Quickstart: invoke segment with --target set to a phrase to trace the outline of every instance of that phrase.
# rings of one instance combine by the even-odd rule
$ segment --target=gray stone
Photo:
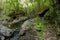
[[[37,34],[39,32],[36,30],[36,26],[34,20],[34,19],[31,19],[27,20],[23,23],[21,27],[20,31],[19,35],[20,33],[20,39],[18,40],[40,40]]]
[[[1,35],[0,36],[0,40],[5,40],[5,37]]]
[[[0,38],[1,40],[5,40],[5,36],[8,37],[12,35],[13,31],[13,30],[8,28],[8,27],[1,25],[0,26]]]
[[[2,25],[0,25],[0,34],[4,35],[5,36],[11,36],[11,35],[13,31],[10,29]]]
[[[23,33],[27,31],[25,30],[30,30],[28,29],[32,28],[32,25],[34,28],[35,24],[33,21],[34,20],[28,19],[30,20],[26,20],[22,25],[20,31],[20,35],[21,35],[25,34]]]
[[[19,36],[19,31],[21,30],[17,29],[13,32],[12,36],[13,34],[13,37],[9,39],[12,40],[19,40],[20,34]]]

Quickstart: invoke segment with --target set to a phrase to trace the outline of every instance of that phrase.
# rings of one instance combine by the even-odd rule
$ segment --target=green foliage
[[[48,6],[49,8],[50,4],[49,0],[48,1],[46,0],[39,0],[41,1],[37,0],[31,0],[33,1],[29,0],[22,1],[20,0],[18,3],[18,0],[8,0],[10,1],[6,0],[6,3],[5,1],[3,7],[4,5],[4,11],[5,15],[10,15],[8,14],[12,13],[12,11],[16,10],[14,9],[23,10],[27,16],[35,15],[39,13],[37,12],[40,12],[40,10]]]
[[[58,28],[57,31],[57,35],[60,35],[60,28]]]
[[[3,3],[3,13],[4,13],[4,16],[3,17],[0,17],[0,19],[10,18],[8,17],[9,14],[13,14],[12,16],[16,13],[13,13],[16,10],[17,14],[18,12],[21,13],[22,12],[22,14],[25,13],[26,16],[30,17],[34,15],[37,15],[42,9],[49,7],[49,11],[47,12],[46,15],[42,18],[42,19],[41,18],[40,19],[37,17],[35,21],[36,22],[36,28],[37,30],[41,30],[41,32],[38,32],[38,34],[41,40],[42,40],[43,31],[45,27],[44,22],[46,22],[44,20],[45,19],[47,22],[50,22],[51,24],[54,24],[56,20],[57,16],[55,8],[52,6],[53,5],[52,0],[26,0],[24,2],[21,2],[21,0],[18,1],[18,0],[7,0]],[[19,23],[16,24],[12,24],[11,27],[15,28],[15,27],[20,27],[20,24],[23,24],[19,22]],[[57,34],[60,34],[60,31],[58,30]],[[58,14],[59,15],[58,17],[60,17],[60,14]],[[60,18],[58,18],[60,20]],[[8,15],[6,16],[6,15]],[[43,18],[45,18],[43,19]],[[22,0],[23,1],[23,0]],[[60,12],[59,12],[60,13]],[[30,25],[31,26],[31,25]]]
[[[4,2],[3,6],[4,10],[3,8],[4,12],[4,14],[6,15],[10,15],[8,14],[10,13],[17,8],[17,1],[15,0],[8,0],[10,1],[6,0],[6,2]]]
[[[36,20],[36,24],[37,30],[42,30],[43,26],[44,27],[43,23],[44,23],[41,19],[37,18]]]
[[[45,24],[44,20],[38,17],[35,19],[36,24],[36,28],[37,30],[41,30],[42,31],[38,32],[38,37],[39,35],[40,40],[42,40],[43,31],[45,27],[44,22]]]
[[[41,40],[42,40],[43,31],[39,32],[38,31],[38,35],[40,39]]]

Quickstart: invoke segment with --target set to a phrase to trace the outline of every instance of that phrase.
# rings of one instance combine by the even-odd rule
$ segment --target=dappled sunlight
[[[21,4],[25,4],[25,0],[21,0],[20,2]]]
[[[57,38],[60,40],[58,37],[60,37],[60,26],[59,28],[60,24],[60,5],[59,7],[60,3],[60,2],[57,2],[60,0],[0,0],[0,25],[3,25],[1,26],[0,27],[0,40],[3,40],[1,39],[6,40],[57,40]],[[10,29],[13,31],[12,34],[11,33],[9,30]],[[10,34],[12,35],[10,36],[6,36],[8,35]],[[6,30],[7,27],[8,30]],[[4,39],[5,38],[7,39]]]
[[[23,8],[28,7],[27,4],[23,4]]]
[[[27,7],[32,5],[32,3],[28,2],[26,4],[26,0],[20,0],[20,2],[19,3],[23,5],[23,8]]]
[[[31,6],[32,4],[33,3],[28,3],[28,6]]]

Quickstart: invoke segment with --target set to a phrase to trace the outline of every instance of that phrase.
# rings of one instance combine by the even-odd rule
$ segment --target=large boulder
[[[23,23],[21,27],[20,31],[19,35],[20,33],[20,39],[18,40],[40,40],[37,34],[39,32],[36,30],[36,26],[34,20],[30,19],[28,20],[27,20]]]
[[[6,38],[4,37],[10,37],[12,35],[13,31],[13,30],[6,27],[7,26],[0,25],[0,39],[3,40]]]

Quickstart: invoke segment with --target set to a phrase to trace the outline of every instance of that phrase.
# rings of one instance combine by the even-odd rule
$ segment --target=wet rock
[[[11,36],[11,35],[13,31],[10,29],[2,25],[0,25],[0,34],[4,35],[5,36]]]
[[[19,33],[19,29],[17,29],[13,32],[12,37],[12,38],[9,39],[11,40],[19,40],[20,36]]]
[[[0,36],[0,40],[5,40],[5,37],[1,35]]]
[[[11,36],[13,32],[12,29],[7,28],[6,26],[0,25],[0,39],[2,40],[6,39],[4,38],[7,37]]]
[[[10,39],[11,40],[19,40],[20,35],[16,34],[15,36]]]

